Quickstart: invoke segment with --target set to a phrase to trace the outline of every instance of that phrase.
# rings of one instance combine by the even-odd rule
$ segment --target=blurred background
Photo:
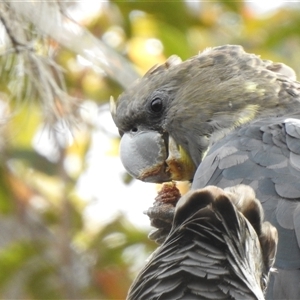
[[[0,256],[0,299],[124,299],[131,282],[149,254],[157,247],[146,238],[150,228],[147,217],[143,213],[153,202],[159,187],[134,180],[124,170],[118,156],[119,136],[110,116],[108,102],[111,95],[115,98],[135,80],[155,64],[164,62],[169,55],[176,54],[185,59],[209,47],[225,44],[242,44],[246,51],[258,54],[263,58],[287,63],[300,75],[300,3],[280,1],[192,1],[84,1],[70,2],[58,1],[28,2],[0,1]]]

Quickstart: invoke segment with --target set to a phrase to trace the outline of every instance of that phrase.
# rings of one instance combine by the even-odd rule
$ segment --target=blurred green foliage
[[[57,145],[58,159],[50,160],[34,148],[32,144],[39,128],[46,125],[39,100],[23,102],[8,101],[9,95],[8,87],[12,85],[10,74],[17,71],[13,55],[8,61],[6,57],[0,57],[1,74],[0,89],[1,132],[0,145],[0,298],[53,299],[124,299],[131,281],[146,257],[156,246],[147,239],[147,233],[131,224],[122,215],[91,231],[83,215],[86,202],[76,193],[76,187],[86,167],[86,157],[91,145],[92,135],[96,128],[90,123],[80,123],[80,130],[73,128],[74,144],[59,144],[59,137],[54,134],[54,139]],[[100,4],[99,13],[80,19],[81,25],[85,26],[96,36],[130,60],[143,75],[155,63],[162,63],[169,55],[176,54],[185,59],[206,48],[224,44],[242,44],[247,52],[260,54],[263,58],[283,62],[291,66],[300,74],[300,4],[286,4],[265,14],[258,13],[249,2],[215,1],[209,2],[159,1],[111,1]],[[52,40],[47,40],[58,64],[64,68],[67,92],[78,99],[77,107],[88,98],[99,105],[107,103],[110,95],[117,97],[123,90],[112,78],[79,63],[75,54],[61,47]],[[76,173],[69,172],[64,166],[64,162],[72,154],[79,158],[80,168]],[[73,112],[57,106],[62,117]],[[101,187],[106,182],[99,182],[100,193]],[[25,79],[21,86],[27,85]]]

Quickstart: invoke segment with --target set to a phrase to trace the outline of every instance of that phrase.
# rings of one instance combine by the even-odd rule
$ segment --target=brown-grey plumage
[[[262,223],[263,215],[262,208],[253,191],[250,187],[242,185],[225,190],[212,186],[199,190],[191,192],[181,198],[177,206],[171,232],[163,244],[155,251],[147,264],[137,277],[132,285],[127,298],[133,300],[153,299],[264,299],[263,292],[268,277],[268,273],[274,261],[277,241],[277,231],[269,222]]]
[[[202,188],[208,185],[227,187],[242,183],[249,185],[254,189],[265,211],[265,218],[278,229],[279,241],[275,265],[278,271],[272,275],[268,289],[267,299],[300,299],[300,83],[296,81],[294,72],[287,66],[262,59],[252,54],[245,53],[241,46],[222,46],[207,50],[192,58],[181,63],[178,59],[172,58],[162,65],[152,69],[119,98],[113,110],[113,118],[123,136],[121,144],[121,154],[124,165],[133,176],[146,181],[159,182],[170,180],[193,180],[192,189]]]
[[[300,121],[294,118],[280,117],[274,122],[267,120],[256,121],[227,136],[212,147],[196,172],[193,183],[192,188],[197,189],[211,184],[215,184],[222,188],[235,184],[249,184],[255,191],[257,196],[262,202],[266,219],[277,228],[279,237],[278,251],[275,266],[279,270],[273,274],[267,296],[270,299],[297,299],[300,295],[300,164]],[[299,114],[295,113],[295,117],[299,118]],[[290,272],[282,270],[290,270]]]

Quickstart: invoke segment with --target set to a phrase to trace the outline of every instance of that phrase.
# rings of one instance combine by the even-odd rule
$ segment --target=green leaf
[[[23,162],[27,168],[32,168],[36,170],[46,174],[50,176],[54,176],[57,172],[57,168],[56,164],[53,163],[48,160],[43,156],[33,150],[24,148],[15,148],[11,150],[10,157],[13,159],[17,159]]]

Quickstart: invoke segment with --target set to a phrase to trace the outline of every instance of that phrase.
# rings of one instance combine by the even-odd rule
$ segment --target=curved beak
[[[161,134],[160,132],[150,131],[140,131],[132,133],[127,132],[122,137],[120,147],[121,160],[126,170],[134,177],[142,181],[159,183],[174,180],[190,180],[193,178],[196,168],[190,157],[187,154],[182,147],[178,146],[173,138],[166,133]]]

